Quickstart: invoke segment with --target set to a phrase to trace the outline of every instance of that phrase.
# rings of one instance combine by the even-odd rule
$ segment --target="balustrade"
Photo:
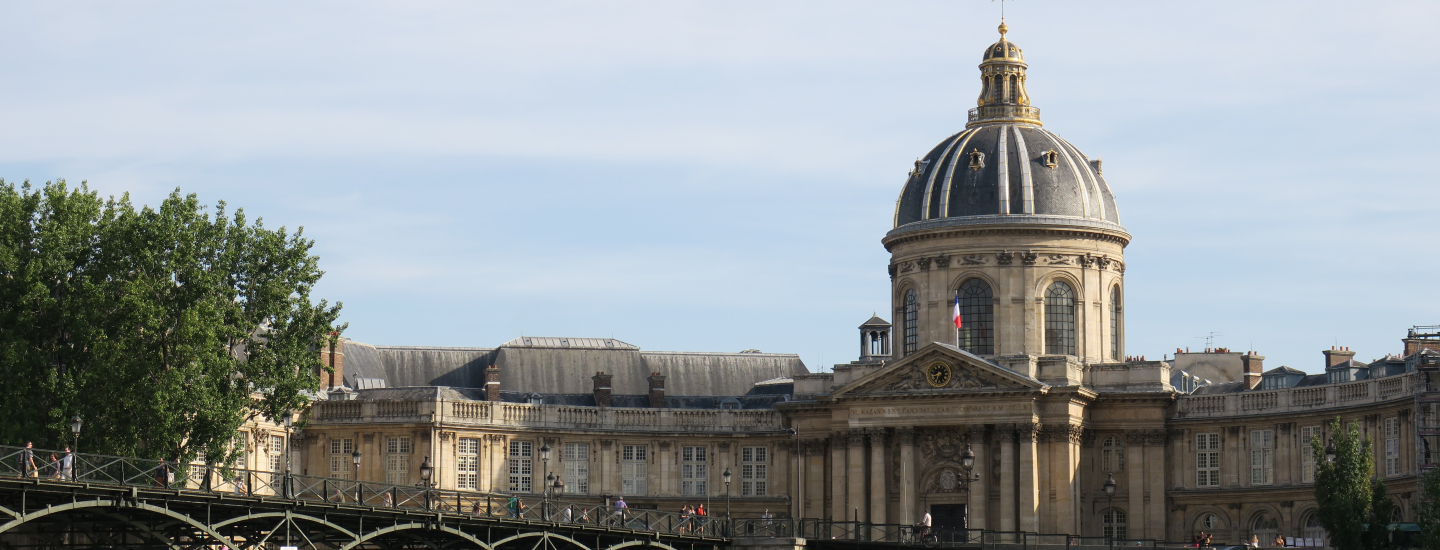
[[[1382,401],[1409,398],[1415,391],[1414,373],[1396,376],[1337,384],[1275,390],[1239,392],[1216,395],[1191,395],[1178,397],[1178,406],[1181,417],[1210,417],[1252,414],[1269,414],[1289,412],[1299,412],[1351,406]]]

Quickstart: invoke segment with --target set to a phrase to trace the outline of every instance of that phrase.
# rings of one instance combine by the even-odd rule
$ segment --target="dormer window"
[[[538,393],[532,393],[527,396],[527,403],[533,405],[542,405],[543,397]]]
[[[985,166],[984,162],[985,154],[975,149],[969,155],[970,159],[969,168],[973,170],[980,170]]]
[[[740,402],[735,397],[729,397],[722,400],[721,405],[721,409],[726,410],[740,410]]]
[[[1058,153],[1052,149],[1042,153],[1042,157],[1044,165],[1052,169],[1058,167]]]

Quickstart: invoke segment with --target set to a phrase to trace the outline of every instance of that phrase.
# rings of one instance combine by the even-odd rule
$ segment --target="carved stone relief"
[[[950,256],[942,255],[935,258],[934,257],[934,261],[937,269],[944,269],[949,267],[951,260]]]
[[[975,254],[965,255],[960,258],[963,265],[981,265],[985,264],[985,259],[984,255]]]
[[[965,446],[969,441],[969,434],[966,427],[948,427],[944,428],[926,428],[916,433],[916,437],[922,457],[927,463],[932,463],[957,461]]]
[[[907,273],[914,270],[914,263],[906,261],[900,264],[900,273]]]
[[[996,254],[997,260],[998,265],[1011,265],[1013,260],[1013,254],[1009,252],[1005,251],[1001,251]]]
[[[1061,254],[1051,254],[1047,256],[1047,263],[1050,265],[1070,265],[1071,261],[1069,257]]]
[[[1020,253],[1021,258],[1024,265],[1031,266],[1035,265],[1039,255],[1029,251],[1025,251],[1027,252]]]
[[[925,271],[929,270],[932,259],[930,258],[920,258],[915,261],[919,267],[920,271]]]

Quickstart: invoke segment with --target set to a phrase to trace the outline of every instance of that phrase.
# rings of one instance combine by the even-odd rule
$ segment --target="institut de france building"
[[[1374,443],[1376,472],[1398,504],[1397,521],[1413,521],[1418,471],[1429,467],[1435,411],[1425,395],[1429,373],[1440,361],[1440,331],[1418,328],[1403,338],[1404,352],[1366,363],[1341,346],[1317,353],[1320,375],[1283,367],[1266,370],[1257,352],[1179,350],[1162,361],[1126,355],[1126,230],[1100,162],[1045,127],[1026,90],[1026,61],[1001,24],[1001,38],[982,53],[979,98],[965,125],[913,163],[895,204],[893,228],[880,240],[890,253],[891,324],[877,316],[860,326],[860,357],[829,372],[811,372],[796,355],[758,352],[710,353],[649,351],[616,339],[521,337],[490,349],[378,346],[344,340],[322,354],[326,391],[292,444],[297,473],[416,484],[422,460],[431,460],[439,488],[537,495],[551,473],[565,484],[565,499],[599,501],[623,496],[631,508],[675,509],[706,503],[720,513],[728,491],[735,514],[913,524],[928,511],[938,524],[991,530],[1181,540],[1205,530],[1218,542],[1325,536],[1314,517],[1312,437],[1327,438],[1328,421],[1358,422]],[[251,466],[278,466],[283,432],[258,426],[249,434]],[[1101,487],[1112,476],[1118,490],[1109,498]],[[357,449],[365,459],[357,469],[350,458]],[[957,299],[963,327],[953,322]]]

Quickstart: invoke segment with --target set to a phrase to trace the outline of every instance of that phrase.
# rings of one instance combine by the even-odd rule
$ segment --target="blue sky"
[[[244,208],[271,226],[304,227],[328,271],[316,295],[344,302],[350,337],[378,344],[492,346],[519,335],[612,336],[654,350],[796,352],[812,367],[852,360],[858,352],[855,327],[888,303],[887,255],[880,243],[911,161],[959,128],[978,91],[978,54],[995,39],[999,4],[980,0],[835,2],[171,2],[1,3],[0,176],[9,181],[63,178],[153,204],[174,188]],[[1351,346],[1364,360],[1395,352],[1410,325],[1440,323],[1436,159],[1440,74],[1440,4],[1429,2],[1077,2],[1023,0],[1007,3],[1008,22],[1030,65],[1028,89],[1047,126],[1104,163],[1125,226],[1136,237],[1127,250],[1128,352],[1154,359],[1217,331],[1216,345],[1265,354],[1268,366],[1287,365],[1316,372],[1329,345]]]

